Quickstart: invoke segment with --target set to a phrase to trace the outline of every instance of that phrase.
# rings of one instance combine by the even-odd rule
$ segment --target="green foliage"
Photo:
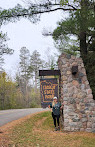
[[[4,72],[0,74],[0,109],[8,109],[17,108],[21,107],[19,102],[18,99],[18,93],[16,88],[16,84],[13,82],[12,81],[9,77],[8,78],[5,72]]]
[[[30,77],[29,67],[28,69],[30,62],[30,54],[29,50],[25,47],[22,47],[20,50],[20,63],[19,61],[20,67],[19,66],[20,70],[20,71],[22,79],[24,79],[24,81],[28,81],[28,80]]]
[[[31,7],[25,8],[24,8],[19,4],[13,8],[9,9],[2,9],[1,7],[0,12],[0,23],[1,25],[9,22],[15,22],[21,19],[22,17],[27,18],[32,22],[34,23],[35,22],[39,20],[39,15],[36,14],[37,10],[37,7],[33,4],[31,2]]]
[[[28,86],[31,75],[29,71],[29,67],[28,69],[30,62],[30,54],[29,50],[25,47],[22,47],[20,50],[20,57],[19,68],[19,72],[16,76],[16,80],[18,84],[18,86],[21,90],[23,97],[23,105],[24,107],[28,107],[29,103],[28,104],[29,94]]]
[[[38,72],[39,70],[42,66],[42,62],[43,62],[40,57],[41,56],[39,52],[36,50],[34,50],[31,56],[30,61],[30,67],[29,65],[30,71],[34,72],[34,74],[37,78],[38,76]],[[32,70],[31,71],[31,69],[32,69]]]
[[[59,22],[58,27],[54,30],[53,35],[53,37],[55,41],[55,45],[61,53],[64,52],[66,52],[72,54],[77,55],[78,52],[76,51],[79,51],[79,38],[78,40],[79,32],[79,27],[77,21],[74,17],[71,16],[71,18],[67,18],[65,21]]]
[[[65,9],[63,10],[69,11],[69,16],[66,20],[62,20],[58,25],[57,29],[54,30],[53,35],[57,48],[62,52],[64,51],[70,54],[72,54],[76,55],[80,52],[83,59],[86,67],[87,67],[87,73],[89,73],[89,80],[91,84],[92,78],[90,77],[91,75],[88,70],[90,70],[91,67],[88,60],[91,60],[92,65],[93,64],[94,58],[91,59],[91,55],[89,55],[90,51],[95,51],[95,2],[92,0],[80,0],[82,1],[76,0],[61,0],[60,3],[54,3],[47,0],[46,1],[39,4],[34,4],[31,2],[28,8],[24,8],[20,5],[19,4],[15,7],[11,9],[6,10],[4,9],[0,9],[0,25],[10,22],[14,22],[20,20],[21,17],[27,18],[34,23],[35,22],[39,20],[39,14],[40,14],[53,11],[58,10],[58,8]],[[27,89],[28,87],[26,86],[29,78],[30,78],[29,75],[30,73],[35,76],[35,86],[37,91],[37,84],[38,72],[39,68],[43,66],[40,57],[39,53],[36,51],[32,54],[31,59],[31,63],[30,65],[26,64],[27,66],[21,70],[23,74],[22,75],[24,78],[26,82],[21,82],[22,78],[18,78],[19,80],[18,85],[23,84],[17,87],[20,89],[20,94],[18,95],[22,95],[23,91],[25,92],[25,90],[29,92]],[[10,101],[11,102],[7,105],[10,107],[15,107],[16,100],[15,89],[15,85],[10,83],[9,84],[14,89],[15,93],[11,93],[10,98],[12,99],[8,100],[8,102]],[[5,101],[6,97],[6,90],[4,90],[4,88],[6,89],[6,82],[1,81],[1,90],[3,85],[3,94],[1,93],[1,98],[3,96]],[[0,50],[1,58],[2,63],[3,63],[2,56],[2,54],[11,52],[7,47],[6,49],[8,50]],[[55,63],[54,64],[54,59],[51,59],[50,69],[54,69]],[[0,35],[0,37],[4,40],[1,40],[1,42],[6,41],[6,39],[5,35],[2,35],[2,31]],[[26,92],[25,97],[25,99],[27,94],[27,99],[24,100],[28,101],[30,97],[30,93]],[[87,58],[83,58],[85,54],[86,53],[88,54]],[[35,105],[35,99],[34,102],[30,104],[33,106]],[[92,72],[94,69],[94,64],[91,70]],[[92,89],[94,87],[93,83],[92,85]],[[72,37],[76,37],[73,40]],[[21,86],[25,88],[23,89],[24,88],[21,89]],[[71,11],[71,9],[73,10],[75,11]],[[27,71],[25,70],[23,69],[27,69]],[[23,65],[20,66],[24,67]],[[5,41],[4,38],[4,36],[5,37]],[[22,59],[25,59],[26,57]],[[28,69],[26,68],[29,67]]]
[[[73,1],[69,0],[60,0],[60,4],[63,6],[64,5],[70,4],[71,1],[73,4],[73,5],[80,2],[79,0],[71,0]]]
[[[81,32],[86,32],[86,37],[87,35],[86,39],[87,45],[86,43],[87,47],[88,52],[89,51],[91,47],[89,46],[91,45],[93,40],[95,40],[94,33],[95,35],[94,25],[95,27],[94,11],[86,6],[85,5],[86,9],[82,8],[84,9],[77,10],[76,12],[70,12],[70,13],[69,17],[64,20],[64,22],[62,19],[62,21],[58,23],[58,27],[54,30],[53,35],[53,37],[55,41],[56,45],[60,44],[59,51],[62,47],[64,51],[65,49],[65,45],[66,43],[64,42],[67,42],[67,46],[69,50],[72,48],[71,46],[77,46],[74,48],[77,48],[79,52],[80,44],[79,45],[80,40],[80,32],[83,31]],[[77,44],[76,44],[74,39],[73,42],[74,40],[74,45],[73,45],[71,36],[72,36],[77,39],[76,40]],[[69,45],[70,44],[70,47]]]
[[[40,107],[41,103],[40,101],[39,84],[39,77],[38,72],[39,74],[39,68],[43,67],[42,66],[42,60],[41,60],[39,52],[38,53],[36,49],[32,54],[31,56],[29,52],[29,51],[26,47],[22,47],[20,51],[20,62],[19,71],[16,75],[16,78],[17,88],[19,88],[21,92],[22,98],[22,103],[21,103],[23,107],[27,108],[32,107]]]
[[[69,14],[68,18],[65,19],[58,23],[58,27],[54,30],[53,35],[54,40],[56,41],[57,40],[61,40],[59,39],[63,36],[64,41],[66,38],[67,37],[71,37],[69,36],[74,35],[76,38],[78,43],[81,39],[81,34],[79,33],[84,32],[86,35],[86,39],[87,45],[86,43],[87,49],[88,51],[89,49],[89,47],[93,39],[95,39],[94,35],[95,33],[95,28],[94,30],[95,22],[95,14],[94,5],[95,3],[91,1],[87,0],[88,1],[82,0],[80,2],[78,1],[73,1],[73,4],[70,6],[72,6],[76,7],[74,5],[73,6],[74,2],[78,4],[79,2],[79,7],[75,10],[77,11],[70,11]],[[81,47],[81,46],[82,45],[78,46]],[[83,39],[85,39],[84,37]]]
[[[63,5],[68,3],[70,1],[68,0],[60,0],[60,4]]]
[[[34,108],[41,107],[40,95],[40,91],[38,88],[35,94],[35,88],[31,87],[29,88],[28,86],[28,89],[26,97],[25,96],[27,103],[28,101],[28,106],[26,102],[25,104],[23,97],[23,93],[20,88],[21,87],[17,87],[17,83],[12,81],[7,75],[5,72],[1,73],[0,74],[0,109],[10,109],[23,108],[27,107]]]
[[[76,1],[71,1],[73,2],[73,6],[75,7],[75,3],[79,6],[77,10],[75,11],[71,11],[69,14],[68,18],[64,19],[66,20],[60,20],[62,21],[58,23],[58,27],[54,30],[53,35],[54,41],[55,39],[55,44],[59,51],[62,52],[68,52],[66,53],[77,55],[79,52],[84,62],[86,69],[89,82],[93,92],[94,100],[95,98],[95,60],[95,1],[85,0],[80,0],[82,1],[74,0]],[[63,6],[67,4],[68,5],[70,1],[61,0],[61,3]],[[72,35],[75,40],[73,38],[73,43],[72,40]]]
[[[31,99],[30,108],[36,108],[41,107],[41,103],[40,94],[40,89],[36,89],[36,93],[35,90],[35,88],[32,88],[31,90],[31,94],[30,95]]]
[[[35,49],[30,57],[29,71],[33,76],[34,80],[35,90],[36,93],[36,90],[39,85],[39,68],[40,70],[43,66],[43,59],[42,61],[40,53],[36,50]]]
[[[8,33],[2,34],[4,33],[0,32],[0,71],[3,71],[4,58],[2,57],[6,54],[10,54],[9,55],[13,54],[13,50],[9,48],[7,44],[6,43],[8,39],[7,34]]]

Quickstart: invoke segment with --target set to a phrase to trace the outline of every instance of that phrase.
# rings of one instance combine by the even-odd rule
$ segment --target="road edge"
[[[43,112],[50,111],[48,110],[41,110],[43,111],[33,113],[25,116],[16,120],[14,120],[10,122],[9,122],[6,124],[0,127],[0,134],[2,134],[10,129],[11,129],[15,126],[19,124],[20,124],[33,116],[37,114],[39,114]]]

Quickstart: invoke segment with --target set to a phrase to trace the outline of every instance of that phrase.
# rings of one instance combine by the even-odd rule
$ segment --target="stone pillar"
[[[89,85],[89,83],[87,79],[86,73],[82,59],[74,56],[63,53],[59,58],[58,62],[58,66],[61,72],[61,84],[60,82],[61,90],[61,100],[62,104],[64,101],[64,115],[63,113],[64,121],[64,130],[69,131],[81,131],[94,132],[95,130],[95,100],[93,100],[92,90],[91,89]],[[72,73],[72,66],[78,66],[78,71],[74,76]]]

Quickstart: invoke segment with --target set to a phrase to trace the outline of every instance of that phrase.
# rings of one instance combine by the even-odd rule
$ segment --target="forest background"
[[[11,22],[15,23],[15,22],[19,21],[23,18],[30,20],[34,24],[40,20],[42,14],[54,12],[56,15],[56,11],[61,11],[67,14],[66,17],[62,19],[57,22],[57,26],[54,30],[43,29],[42,35],[46,36],[50,36],[54,39],[54,43],[56,50],[57,48],[58,54],[56,55],[49,55],[47,50],[47,61],[44,59],[42,59],[40,53],[36,50],[34,50],[31,55],[30,52],[25,46],[20,49],[19,62],[17,71],[13,80],[10,76],[9,76],[3,68],[4,60],[4,55],[13,54],[14,50],[7,46],[6,42],[8,38],[7,34],[4,34],[1,29],[0,36],[0,103],[0,109],[6,109],[34,107],[40,107],[40,97],[39,82],[39,78],[38,73],[39,69],[57,69],[57,59],[59,55],[64,52],[77,56],[81,56],[83,60],[86,70],[89,82],[93,92],[94,100],[95,98],[95,1],[93,0],[47,0],[43,1],[24,1],[27,3],[27,7],[24,7],[19,4],[12,8],[6,9],[0,8],[0,26],[4,25]]]

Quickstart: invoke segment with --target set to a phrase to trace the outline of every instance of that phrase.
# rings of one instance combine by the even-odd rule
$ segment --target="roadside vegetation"
[[[50,55],[48,53],[48,61],[45,61],[41,59],[40,54],[37,50],[33,51],[32,55],[31,53],[31,56],[29,51],[26,47],[22,47],[20,50],[20,57],[19,55],[20,60],[17,71],[16,71],[14,79],[10,76],[2,69],[2,71],[0,71],[0,110],[11,109],[28,108],[34,108],[41,107],[40,90],[40,83],[39,70],[42,69],[50,69],[56,66],[56,62],[54,58]]]
[[[8,147],[95,147],[95,135],[94,133],[78,132],[65,132],[61,127],[61,130],[59,131],[54,131],[53,120],[52,122],[51,112],[47,111],[45,112],[44,112],[34,115],[30,118],[22,123],[17,125],[13,128],[11,130],[7,135],[8,142],[7,142]]]

